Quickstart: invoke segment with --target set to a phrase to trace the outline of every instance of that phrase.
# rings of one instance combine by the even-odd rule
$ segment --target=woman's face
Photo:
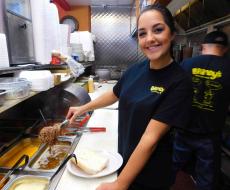
[[[169,53],[171,42],[175,36],[171,33],[170,29],[167,24],[166,24],[162,15],[159,11],[153,10],[149,10],[151,11],[144,12],[140,17],[138,23],[138,35],[139,45],[145,55],[152,61],[156,60],[160,60],[163,56],[167,55],[171,55]]]

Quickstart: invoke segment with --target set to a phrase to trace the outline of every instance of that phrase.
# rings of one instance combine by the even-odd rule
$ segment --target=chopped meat
[[[39,139],[40,139],[42,143],[48,143],[46,144],[51,145],[55,144],[57,137],[61,134],[60,123],[58,123],[52,126],[49,126],[45,127],[40,131],[39,135]]]

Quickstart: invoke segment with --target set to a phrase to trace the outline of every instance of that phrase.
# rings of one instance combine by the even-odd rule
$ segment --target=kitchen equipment
[[[35,62],[35,55],[34,50],[32,22],[31,20],[23,17],[24,16],[17,15],[11,12],[12,11],[8,11],[6,12],[7,26],[7,35],[9,51],[9,56],[11,65],[26,64],[30,63],[30,64]]]
[[[40,108],[39,111],[39,112],[46,126],[47,125],[48,127],[47,122]]]
[[[0,144],[5,135],[2,136],[2,129],[3,127],[6,131],[8,126],[2,125],[2,120],[8,120],[12,121],[13,128],[15,127],[12,131],[12,138],[4,140],[3,145],[4,148],[0,150],[0,158],[7,158],[4,160],[11,162],[11,159],[4,156],[10,149],[15,149],[11,152],[13,156],[17,153],[24,152],[25,148],[22,146],[18,146],[17,149],[12,148],[21,140],[18,137],[26,131],[26,137],[30,136],[31,137],[39,133],[39,124],[45,125],[38,110],[41,109],[46,120],[49,125],[50,123],[48,122],[58,120],[60,124],[64,119],[67,113],[70,106],[79,106],[90,101],[90,98],[88,94],[85,89],[75,84],[72,85],[71,80],[69,80],[55,87],[43,92],[37,94],[17,105],[8,110],[4,113],[1,114],[0,126]],[[26,176],[25,181],[31,182],[32,180],[40,175],[44,181],[45,179],[48,183],[51,176],[59,167],[49,170],[40,170],[29,167],[33,160],[33,158],[37,159],[42,152],[39,151],[46,147],[40,144],[39,145],[37,150],[30,158],[31,162],[28,165],[23,172],[16,173],[6,185],[4,188],[11,188],[7,185],[14,179],[19,176],[26,175],[35,175],[28,179]],[[67,152],[66,156],[73,152],[78,143],[80,139],[80,135],[66,138],[68,137],[61,137],[57,138],[70,141],[69,146],[70,150]],[[62,174],[56,176],[52,183],[50,189],[54,189]],[[27,120],[35,121],[34,123],[28,122],[21,122],[19,126],[17,120]],[[1,167],[0,171],[5,171],[9,169],[9,167]],[[33,130],[37,130],[36,133],[31,134],[29,128]],[[22,181],[17,181],[19,183],[25,180],[21,178]],[[67,87],[71,86],[72,91]],[[33,143],[29,140],[29,145]],[[19,128],[23,130],[19,132]],[[64,159],[59,163],[61,164]],[[9,140],[11,142],[9,145]],[[4,146],[7,144],[7,147]],[[67,89],[71,91],[67,91]]]
[[[70,120],[66,119],[60,124],[60,129],[67,125],[68,125],[69,121]]]
[[[71,95],[77,97],[78,97],[79,101],[80,104],[82,105],[87,103],[92,100],[91,99],[90,97],[84,88],[75,83],[71,83],[68,87],[65,88],[65,92],[66,91],[70,93],[69,97]]]
[[[77,159],[75,154],[71,154],[67,156],[67,157],[62,163],[56,171],[51,177],[47,176],[37,175],[23,175],[19,176],[14,179],[13,179],[5,186],[3,190],[13,190],[17,189],[30,190],[35,188],[38,190],[46,190],[51,189],[52,184],[54,181],[54,179],[60,172],[64,167],[68,161],[72,158],[74,158],[75,162],[77,162]]]
[[[6,77],[4,78],[0,78],[0,89],[2,89],[7,90],[6,99],[12,99],[23,98],[29,95],[30,91],[30,82],[24,78],[12,77]]]
[[[72,48],[72,54],[71,54],[73,58],[77,61],[81,62],[84,61],[84,55],[83,48],[82,44],[72,43],[70,44]]]
[[[1,107],[4,103],[7,91],[5,90],[0,90],[0,105]]]
[[[33,128],[34,125],[37,125],[37,121],[35,120],[16,120],[8,119],[10,120],[4,119],[6,120],[2,119],[0,121],[0,153],[8,147],[13,144],[17,143],[26,131],[28,129]]]
[[[53,76],[50,71],[46,70],[41,70],[37,71],[22,71],[17,75],[22,78],[26,78],[27,80],[31,82],[31,90],[36,91],[43,91],[47,90],[55,85],[54,84]]]
[[[20,169],[18,168],[22,169],[28,164],[29,158],[27,155],[23,155],[13,166],[5,176],[1,179],[0,183],[0,187],[2,187],[9,178],[11,175],[12,174],[17,170],[15,169]],[[22,166],[21,164],[23,160],[24,162],[24,163]]]
[[[72,142],[71,139],[67,138],[62,138],[64,139],[58,139],[58,141],[53,145],[51,147],[47,145],[42,146],[40,150],[37,153],[31,160],[31,161],[28,166],[29,166],[30,169],[40,171],[56,171],[56,169],[60,166],[63,161],[67,156],[69,151],[70,151]]]
[[[0,167],[7,168],[11,168],[18,159],[23,155],[27,155],[30,157],[31,157],[36,153],[39,148],[41,143],[40,142],[38,138],[25,138],[23,139],[22,139],[15,144],[14,144],[9,147],[3,152],[1,153],[0,158]]]
[[[110,80],[111,79],[111,75],[109,69],[96,69],[95,72],[97,76],[98,74],[99,78],[99,79],[104,80]]]
[[[24,176],[20,176],[8,182],[3,189],[4,190],[17,190],[15,189],[31,190],[36,188],[38,190],[48,190],[48,188],[49,178],[44,176],[40,176],[26,175],[22,175]]]
[[[106,128],[104,127],[82,127],[78,128],[66,128],[66,131],[70,131],[65,133],[67,133],[67,134],[71,133],[75,134],[74,133],[78,134],[76,133],[83,132],[106,132]]]
[[[84,126],[90,118],[90,114],[86,113],[87,114],[83,115],[77,117],[72,125],[80,127]]]
[[[77,165],[77,158],[75,154],[72,154],[68,155],[59,167],[56,171],[52,176],[50,179],[49,187],[51,184],[51,183],[55,177],[63,168],[71,158],[74,158],[74,160],[76,163]]]

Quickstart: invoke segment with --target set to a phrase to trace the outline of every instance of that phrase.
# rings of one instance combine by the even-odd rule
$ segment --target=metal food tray
[[[0,185],[0,189],[4,189],[2,188],[5,187],[8,182],[12,179],[12,176],[10,176],[10,178],[7,182],[3,183],[5,184],[1,186],[1,183]],[[1,173],[0,171],[0,182],[1,180],[6,174],[7,173]]]
[[[14,163],[13,163],[12,159],[14,159],[16,163],[17,158],[19,158],[23,155],[28,153],[24,152],[22,152],[24,144],[25,145],[31,145],[32,141],[33,142],[32,147],[28,148],[29,149],[25,151],[29,151],[30,149],[34,151],[27,156],[30,156],[32,158],[35,153],[36,155],[36,151],[38,151],[40,147],[39,140],[36,136],[36,138],[32,137],[24,137],[19,139],[4,150],[1,152],[0,157],[0,161],[3,163],[0,163],[3,166],[0,166],[1,169],[6,170],[10,169]],[[36,149],[37,150],[33,150],[35,147]],[[18,155],[18,157],[14,156],[17,155]],[[37,149],[36,147],[36,146],[38,147]],[[11,163],[12,161],[12,165]]]
[[[32,165],[35,160],[41,155],[43,149],[44,150],[45,150],[45,146],[46,145],[42,144],[36,153],[31,157],[29,162],[27,166],[25,167],[23,171],[19,171],[14,174],[11,177],[10,175],[10,180],[6,183],[2,190],[8,190],[10,186],[16,178],[20,178],[23,176],[41,177],[45,178],[50,179],[58,167],[52,170],[43,170],[30,168],[29,166]],[[79,141],[81,136],[76,136],[78,137],[59,137],[58,140],[63,141],[68,141],[71,143],[69,153],[68,151],[68,155],[73,153]],[[64,167],[62,170],[58,172],[58,174],[51,183],[49,187],[49,190],[54,190],[56,187],[64,171]],[[8,169],[10,168],[0,168],[0,173],[5,173],[10,170]]]
[[[41,172],[55,172],[60,165],[68,155],[68,154],[73,152],[79,140],[79,138],[65,137],[58,137],[58,141],[61,142],[69,142],[69,149],[65,156],[63,158],[59,163],[59,164],[52,169],[43,169],[35,168],[33,167],[36,162],[40,159],[41,159],[43,154],[47,151],[48,151],[47,149],[49,148],[48,145],[43,144],[40,148],[34,155],[30,160],[29,164],[28,165],[24,170],[30,171]]]
[[[31,182],[32,180],[36,180],[36,182],[43,182],[45,187],[48,187],[46,188],[45,189],[45,190],[47,189],[48,190],[49,183],[50,178],[49,176],[41,175],[14,175],[4,186],[2,190],[14,190],[16,186],[20,184],[20,183]],[[41,188],[41,190],[44,190],[44,189],[45,188]]]

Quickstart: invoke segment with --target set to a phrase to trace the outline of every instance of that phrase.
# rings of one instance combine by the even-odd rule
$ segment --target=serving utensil
[[[67,119],[66,119],[60,124],[59,128],[60,126],[60,129],[69,124],[69,120]]]
[[[50,189],[50,187],[54,178],[56,177],[54,176],[58,176],[57,175],[64,167],[71,158],[75,158],[74,159],[77,165],[77,158],[75,154],[71,154],[69,155],[68,155],[64,161],[62,163],[51,177],[49,181],[49,185],[48,183],[47,187],[48,185],[47,189]]]
[[[47,121],[44,116],[44,115],[41,110],[40,108],[39,111],[39,112],[46,126],[47,124],[48,126]]]
[[[29,156],[27,155],[23,155],[13,166],[5,176],[1,179],[0,183],[0,187],[3,187],[5,183],[11,175],[13,173],[18,169],[22,170],[22,168],[23,170],[28,163],[29,161]],[[25,160],[24,164],[21,166],[19,165]]]
[[[75,123],[80,127],[81,127],[90,119],[90,115],[88,114],[84,115],[86,116],[80,116],[77,118],[76,119],[74,123]]]
[[[69,132],[65,132],[65,135],[74,135],[85,132],[106,132],[106,128],[104,127],[81,127],[79,128],[67,128],[67,131]]]

